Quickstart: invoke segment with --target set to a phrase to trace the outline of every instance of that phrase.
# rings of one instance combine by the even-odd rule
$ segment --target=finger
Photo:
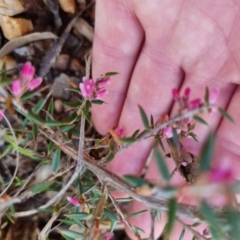
[[[93,47],[93,76],[95,80],[100,75],[105,73],[114,71],[119,73],[119,75],[113,77],[111,82],[107,89],[109,92],[103,100],[107,103],[100,106],[93,105],[92,114],[95,127],[100,133],[105,134],[108,130],[108,128],[116,126],[121,110],[133,68],[140,49],[143,37],[143,31],[141,26],[136,18],[127,5],[122,1],[101,0],[96,2],[96,12],[95,31]]]
[[[240,88],[239,85],[234,93],[230,103],[227,109],[228,114],[234,119],[234,124],[226,119],[223,120],[218,130],[217,135],[216,148],[214,159],[214,165],[222,164],[222,162],[227,161],[232,168],[237,179],[240,179],[240,137],[239,139],[240,133],[240,121],[239,123],[240,115],[240,110],[239,106],[240,98]]]
[[[168,60],[157,53],[150,52],[151,46],[145,43],[134,69],[129,88],[124,104],[119,123],[118,125],[122,126],[125,130],[126,136],[130,136],[137,129],[144,130],[138,106],[139,104],[144,109],[149,119],[152,114],[156,122],[170,107],[172,103],[171,90],[175,87],[180,85],[183,77],[182,72],[177,63]],[[133,144],[129,149],[125,150],[117,155],[113,162],[108,165],[108,169],[119,175],[130,174],[139,174],[141,171],[150,152],[152,144],[152,140],[145,140],[138,143]]]

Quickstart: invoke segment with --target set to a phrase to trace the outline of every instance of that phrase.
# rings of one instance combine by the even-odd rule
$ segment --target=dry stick
[[[120,216],[122,220],[131,231],[133,232],[133,228],[131,224],[129,223],[124,215],[118,206],[118,205],[114,198],[111,194],[108,194],[109,198],[111,199],[112,203],[116,209]]]
[[[42,63],[38,74],[40,77],[44,77],[49,71],[51,67],[55,61],[56,57],[58,56],[61,51],[64,44],[68,36],[68,35],[77,19],[89,8],[92,6],[93,2],[91,2],[88,6],[75,16],[69,23],[62,34],[59,40],[54,42],[52,46],[50,46],[42,60]]]
[[[198,240],[208,240],[208,239],[204,237],[196,231],[179,219],[176,220],[183,226],[183,227],[192,232],[194,236],[196,236]]]
[[[154,211],[152,208],[150,212],[151,216],[151,229],[150,240],[154,240],[155,226],[155,216]]]
[[[84,143],[84,135],[85,119],[83,115],[81,117],[80,133],[79,144],[79,146],[77,158],[77,165],[75,169],[75,171],[70,179],[65,186],[61,189],[59,193],[50,200],[44,205],[40,206],[39,209],[44,209],[50,206],[56,202],[59,198],[61,198],[68,189],[79,175],[82,169],[83,165],[83,161],[82,161],[84,154],[84,149],[83,151]],[[15,217],[19,217],[28,216],[34,214],[38,212],[37,210],[31,210],[29,211],[21,212],[14,214]],[[61,143],[58,142],[57,146],[58,145],[61,149]],[[41,131],[42,134],[45,131]]]

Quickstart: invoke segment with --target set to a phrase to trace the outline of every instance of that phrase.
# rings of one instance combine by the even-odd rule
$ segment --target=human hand
[[[109,94],[103,99],[107,104],[93,107],[93,118],[96,129],[103,134],[107,133],[109,127],[122,126],[126,135],[130,135],[137,129],[143,128],[138,108],[139,103],[148,115],[152,114],[156,120],[166,112],[174,111],[172,105],[171,91],[174,87],[181,90],[187,87],[191,87],[191,96],[202,98],[206,86],[219,89],[219,96],[218,105],[226,109],[235,121],[235,125],[222,120],[219,114],[212,115],[205,118],[212,129],[217,130],[216,150],[214,157],[214,164],[229,160],[236,171],[240,173],[240,139],[240,124],[238,120],[240,116],[239,102],[240,98],[240,75],[239,71],[240,65],[240,33],[239,29],[240,15],[239,9],[240,3],[236,1],[224,0],[215,1],[189,0],[136,1],[132,0],[98,0],[96,4],[96,21],[93,51],[93,74],[94,78],[105,72],[115,71],[119,73],[108,87]],[[120,153],[116,157],[107,167],[113,172],[119,175],[140,173],[150,152],[152,141],[145,141],[134,145],[129,149]],[[150,230],[150,216],[147,212],[139,218],[129,219],[132,224],[144,229],[146,234],[141,237],[148,237]],[[184,143],[186,148],[191,152],[197,154],[201,146],[188,138]],[[204,140],[210,129],[199,125],[195,130],[201,144]],[[159,173],[154,169],[154,161],[149,168],[146,177],[159,179]],[[176,224],[175,229],[170,239],[178,239],[182,228]],[[133,203],[131,211],[138,211],[145,208],[141,203]],[[160,234],[166,221],[165,216],[156,229],[156,235]],[[190,239],[191,232],[186,232],[184,239]],[[173,181],[178,181],[180,177],[175,175]],[[134,240],[133,234],[128,232]]]

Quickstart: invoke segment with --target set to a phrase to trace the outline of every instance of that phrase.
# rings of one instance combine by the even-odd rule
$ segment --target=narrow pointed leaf
[[[69,230],[61,230],[60,233],[65,236],[69,237],[73,239],[83,239],[84,237],[84,235],[78,232],[73,231]]]
[[[177,204],[176,199],[172,198],[174,199],[170,199],[168,203],[168,219],[165,229],[164,234],[167,238],[169,236],[173,228],[176,216],[177,208]]]
[[[165,162],[165,160],[158,150],[155,147],[154,150],[154,155],[156,159],[159,170],[161,174],[165,181],[169,181],[171,177],[167,166]]]
[[[118,72],[108,72],[103,75],[108,77],[111,76],[113,76],[119,74]]]
[[[98,105],[102,105],[104,102],[100,100],[93,100],[92,103]]]
[[[208,126],[208,124],[205,120],[198,116],[193,116],[193,118],[195,121],[200,123],[201,124]]]
[[[204,202],[202,204],[201,202],[200,211],[202,215],[203,215],[205,219],[208,223],[209,225],[209,229],[211,233],[212,237],[213,240],[225,239],[222,234],[221,231],[221,229],[217,220],[215,216],[211,207]]]
[[[47,110],[50,115],[52,116],[54,111],[54,106],[53,99],[51,99],[50,104],[49,102],[48,109]],[[48,114],[46,117],[46,121],[52,120],[51,119],[49,115]]]
[[[36,114],[32,112],[28,112],[26,115],[27,118],[32,121],[38,125],[43,125],[44,124],[44,120],[42,119]]]
[[[183,240],[184,238],[185,233],[185,229],[184,227],[179,238],[179,240]]]
[[[40,99],[37,104],[36,104],[32,110],[35,114],[38,114],[45,104],[48,99],[49,98],[44,98],[46,99]]]
[[[208,87],[206,87],[205,92],[204,98],[204,102],[207,104],[209,103],[209,91]]]
[[[47,126],[52,127],[56,127],[64,125],[65,123],[58,121],[51,120],[47,120],[46,123]]]
[[[61,153],[61,149],[59,148],[57,148],[54,153],[52,161],[52,171],[55,172],[59,169],[60,163]]]
[[[107,209],[104,209],[104,216],[110,220],[114,222],[117,221],[119,221],[118,216],[114,214],[114,213]]]
[[[223,117],[229,120],[229,121],[234,123],[234,121],[232,117],[223,109],[222,108],[218,108],[219,111]]]
[[[48,155],[52,152],[55,145],[54,144],[51,140],[48,145],[48,150],[47,148]]]
[[[37,124],[35,124],[33,123],[32,128],[32,132],[34,141],[35,143],[38,135],[38,128]]]
[[[123,178],[127,183],[134,187],[143,187],[147,185],[147,182],[143,179],[139,177],[132,175],[124,175]]]
[[[47,182],[42,183],[38,184],[31,188],[31,191],[35,194],[37,194],[45,191],[49,189],[52,184],[53,183]]]
[[[139,105],[138,106],[140,113],[143,124],[145,128],[149,128],[149,122],[146,114],[142,107]]]
[[[127,218],[129,218],[141,215],[149,210],[146,209],[144,210],[143,210],[129,214],[128,213]]]
[[[200,163],[199,169],[201,172],[205,172],[205,171],[209,170],[211,161],[212,159],[213,154],[214,140],[214,134],[212,133],[210,133],[203,147],[203,148],[202,152],[200,156],[200,160],[199,165]]]
[[[135,137],[128,137],[124,138],[121,138],[120,141],[124,143],[129,143],[127,144],[131,143],[134,143],[136,141]]]
[[[92,215],[84,212],[80,213],[72,214],[64,215],[68,218],[71,219],[84,220],[88,220],[92,218]]]

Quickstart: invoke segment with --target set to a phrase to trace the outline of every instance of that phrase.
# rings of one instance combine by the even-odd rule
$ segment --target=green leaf
[[[147,186],[147,182],[143,179],[139,177],[132,175],[124,175],[123,178],[127,183],[133,187],[142,187]]]
[[[165,181],[169,181],[171,177],[170,173],[169,172],[168,168],[165,162],[165,160],[157,149],[158,148],[154,148],[154,155],[156,159],[159,170],[161,174]]]
[[[112,220],[110,228],[110,232],[113,232],[117,224],[117,222],[113,222]]]
[[[84,234],[81,234],[81,233],[69,230],[61,230],[60,233],[64,236],[71,237],[69,238],[75,239],[84,238]]]
[[[155,138],[158,142],[163,152],[166,153],[164,146],[160,137],[158,136],[160,135],[156,136],[156,138]]]
[[[41,110],[45,104],[48,99],[49,98],[43,98],[45,99],[40,99],[37,104],[36,104],[32,110],[35,114],[38,114]]]
[[[232,236],[232,239],[238,239],[240,235],[240,220],[239,216],[238,209],[230,208],[229,206],[226,211],[226,217],[229,230],[229,235]]]
[[[104,102],[100,100],[94,100],[93,99],[92,104],[101,105],[104,103]]]
[[[202,154],[201,152],[200,159],[199,164],[200,164],[199,168],[200,172],[204,172],[208,170],[209,170],[211,161],[212,159],[213,154],[214,140],[214,134],[212,133],[210,133],[203,147]]]
[[[53,183],[47,182],[42,183],[38,184],[31,188],[31,191],[35,194],[37,194],[45,191],[49,189],[52,184]]]
[[[51,115],[49,116],[47,113],[46,117],[46,121],[52,120],[51,119],[51,117],[50,116],[52,116],[54,111],[54,106],[53,99],[51,99],[51,101],[49,103],[48,107],[47,112]]]
[[[47,120],[46,123],[47,126],[52,127],[56,127],[64,125],[65,123],[58,121],[51,120]]]
[[[44,124],[44,120],[43,120],[36,114],[32,112],[28,112],[25,116],[30,120],[37,124],[38,125],[43,125]]]
[[[148,211],[146,208],[145,210],[143,210],[129,214],[128,213],[127,218],[129,218],[133,217],[138,216]]]
[[[165,228],[164,235],[164,236],[169,237],[170,234],[173,228],[176,216],[177,208],[177,202],[175,198],[171,199],[170,199],[168,203],[168,220]]]
[[[33,123],[32,128],[32,132],[34,141],[35,143],[38,135],[38,128],[37,124]]]
[[[201,124],[208,126],[208,123],[200,117],[198,116],[193,116],[193,118],[195,121],[200,123]]]
[[[149,122],[146,114],[142,107],[139,105],[138,106],[140,113],[143,124],[145,128],[149,128]]]
[[[179,238],[179,240],[183,240],[183,238],[185,234],[185,229],[184,227]]]
[[[126,138],[121,138],[120,141],[124,143],[129,143],[127,144],[134,143],[136,141],[135,137],[124,137]]]
[[[51,167],[53,172],[55,172],[59,169],[60,163],[61,153],[61,149],[59,148],[57,148],[54,153],[52,161],[52,165]]]
[[[91,215],[87,213],[83,212],[81,213],[72,214],[64,215],[68,218],[71,219],[84,220],[88,220],[92,218],[92,215]]]
[[[109,210],[105,208],[104,211],[104,216],[110,220],[114,222],[119,221],[118,217],[113,213]]]
[[[139,129],[135,131],[134,132],[131,137],[133,138],[137,138],[136,137],[140,131]]]
[[[77,93],[81,93],[80,92],[79,88],[67,88],[66,90]]]
[[[194,132],[190,132],[189,135],[190,136],[197,142],[198,142],[197,136]]]
[[[151,127],[154,127],[154,119],[152,114],[151,113],[150,119],[150,123]]]
[[[207,221],[209,225],[209,229],[211,233],[212,237],[212,239],[216,240],[223,239],[224,239],[222,233],[221,234],[221,229],[217,220],[211,207],[204,202],[202,202],[200,208],[200,212],[204,217],[206,221]]]
[[[48,145],[48,151],[47,149],[48,155],[52,152],[55,145],[54,142],[50,141]]]
[[[106,158],[106,161],[105,159],[104,164],[106,164],[110,162],[114,159],[115,155],[114,153],[110,153]]]
[[[60,128],[60,129],[62,133],[67,132],[76,126],[74,125],[66,125]]]
[[[177,132],[175,128],[172,128],[173,138],[172,137],[173,141],[173,142],[176,148],[179,148],[180,146],[179,138]]]
[[[104,74],[104,76],[109,77],[109,76],[113,76],[119,74],[118,72],[108,72]]]
[[[234,123],[234,121],[232,117],[223,109],[219,107],[218,110],[223,117],[229,120],[229,121]]]
[[[204,100],[205,104],[209,104],[209,90],[207,86],[206,87],[205,91]]]
[[[133,200],[132,198],[118,198],[114,200],[117,202],[122,203],[134,201]]]
[[[28,92],[22,95],[20,99],[22,100],[20,101],[25,101],[32,98],[37,95],[38,95],[38,92],[32,91],[34,92]]]

